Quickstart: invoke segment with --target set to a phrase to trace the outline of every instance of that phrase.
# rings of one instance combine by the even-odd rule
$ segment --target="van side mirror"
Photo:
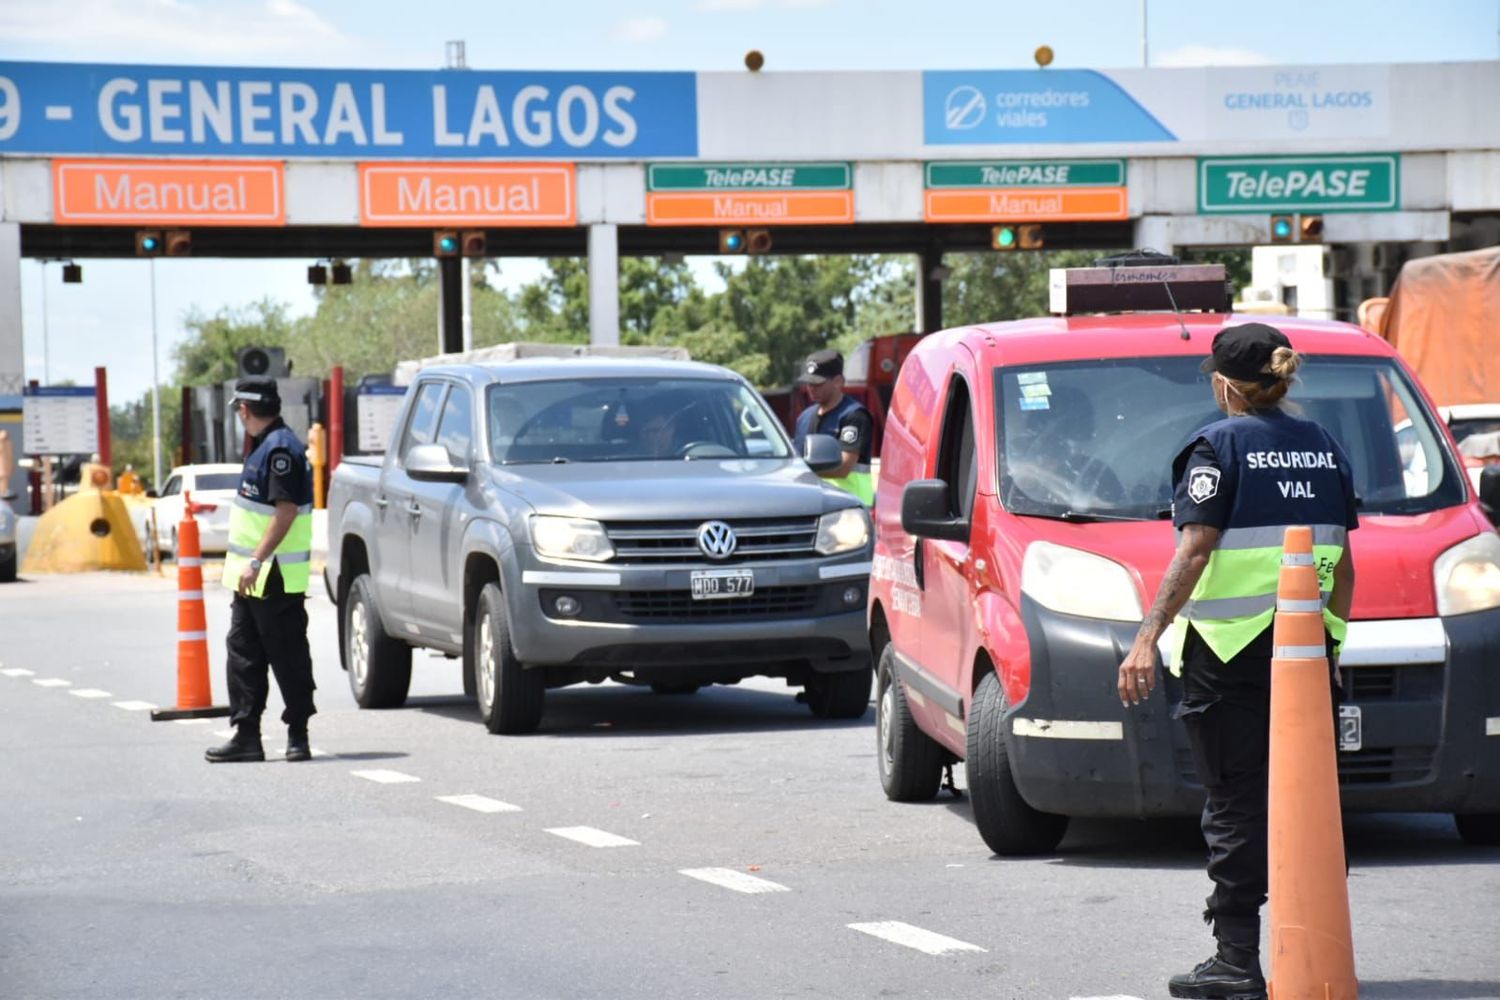
[[[839,468],[843,461],[843,452],[838,442],[833,436],[824,434],[811,434],[805,439],[803,449],[803,458],[815,473]]]
[[[465,483],[469,476],[469,469],[454,463],[446,447],[439,444],[426,444],[412,447],[406,456],[404,464],[406,473],[414,480],[431,482]]]
[[[942,479],[912,481],[905,486],[902,494],[901,519],[903,530],[916,537],[966,542],[970,539],[970,520],[952,516],[949,485]]]
[[[1482,508],[1492,524],[1500,528],[1500,464],[1489,464],[1482,470],[1479,480],[1479,497]]]
[[[150,489],[146,491],[145,496],[149,499],[159,499],[159,493],[154,489]]]

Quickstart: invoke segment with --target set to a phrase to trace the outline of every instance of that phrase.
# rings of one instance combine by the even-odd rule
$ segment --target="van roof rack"
[[[1071,315],[1141,311],[1186,311],[1231,312],[1233,292],[1223,264],[1182,264],[1177,257],[1146,249],[1096,259],[1093,267],[1051,269],[1049,273],[1049,311],[1055,315]]]

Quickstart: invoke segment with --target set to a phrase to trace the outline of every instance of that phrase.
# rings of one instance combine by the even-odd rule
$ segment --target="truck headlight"
[[[534,515],[530,520],[530,530],[533,545],[538,555],[547,558],[604,561],[612,558],[615,553],[602,525],[594,520],[541,515]]]
[[[1500,536],[1492,531],[1471,538],[1448,549],[1434,561],[1434,571],[1437,611],[1440,616],[1459,615],[1494,608],[1500,605]]]
[[[1023,558],[1021,587],[1023,591],[1044,607],[1057,612],[1091,618],[1119,621],[1139,621],[1144,617],[1138,591],[1129,572],[1119,563],[1084,551],[1038,540],[1028,547]]]
[[[819,554],[828,556],[862,549],[869,541],[871,533],[870,520],[863,507],[851,507],[823,515],[819,521],[815,549]]]

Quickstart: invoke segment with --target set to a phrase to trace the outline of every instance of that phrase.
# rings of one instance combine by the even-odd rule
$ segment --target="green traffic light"
[[[446,237],[441,240],[442,250],[446,253],[455,253],[458,248],[458,243],[456,239]]]
[[[995,241],[996,248],[1007,249],[1015,246],[1017,239],[1017,234],[1015,229],[1007,226],[999,228],[996,234]]]
[[[1278,239],[1286,239],[1290,237],[1292,230],[1291,224],[1288,219],[1280,218],[1275,221],[1273,236]]]
[[[159,241],[153,237],[147,237],[142,240],[142,246],[145,251],[155,251],[159,245]]]
[[[738,234],[730,234],[725,241],[726,248],[732,251],[737,251],[741,249],[743,245],[743,237]]]

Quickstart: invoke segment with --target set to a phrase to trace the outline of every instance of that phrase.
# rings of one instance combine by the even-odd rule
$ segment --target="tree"
[[[1015,251],[946,255],[945,260],[952,271],[944,289],[943,322],[945,327],[1009,320],[1048,314],[1048,273],[1051,268],[1087,266],[1104,253],[1093,251]]]

